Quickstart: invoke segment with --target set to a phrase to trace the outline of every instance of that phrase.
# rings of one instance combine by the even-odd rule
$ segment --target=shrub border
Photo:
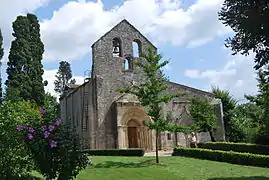
[[[245,143],[241,143],[223,142],[207,142],[205,143],[198,143],[198,147],[201,148],[206,149],[217,150],[228,151],[243,152],[248,153],[265,155],[269,155],[269,146],[267,145],[251,144]]]
[[[244,153],[229,151],[212,150],[208,149],[194,148],[180,148],[176,147],[178,148],[174,148],[172,155],[173,156],[180,156],[191,157],[201,159],[211,160],[215,161],[224,162],[235,164],[246,165],[264,167],[269,167],[269,156],[265,155],[261,155],[248,153]]]

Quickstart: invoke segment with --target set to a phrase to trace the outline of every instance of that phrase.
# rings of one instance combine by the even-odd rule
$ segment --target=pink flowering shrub
[[[26,149],[28,149],[33,159],[37,169],[40,173],[48,179],[52,179],[57,178],[60,180],[67,180],[76,177],[80,170],[84,169],[87,165],[88,159],[86,155],[81,152],[80,147],[81,147],[79,139],[72,128],[64,126],[60,119],[55,120],[51,120],[47,117],[44,109],[40,109],[40,114],[44,120],[36,122],[32,122],[26,125],[21,125],[17,126],[17,131],[21,132],[24,138],[24,142]]]

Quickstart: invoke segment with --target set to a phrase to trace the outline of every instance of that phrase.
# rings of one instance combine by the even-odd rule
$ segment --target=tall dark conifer
[[[44,46],[40,38],[40,26],[38,20],[36,16],[32,14],[28,14],[25,16],[18,16],[17,18],[13,23],[13,35],[16,39],[12,41],[9,57],[7,72],[8,77],[5,83],[7,87],[6,92],[6,98],[10,100],[22,100],[20,99],[29,100],[35,102],[41,106],[44,104],[44,97],[45,93],[44,89],[42,76],[43,74],[42,63],[41,63],[44,50]]]
[[[61,61],[59,64],[59,68],[57,73],[55,77],[56,77],[56,80],[54,82],[55,87],[54,90],[59,93],[62,94],[63,94],[66,83],[75,84],[75,79],[71,79],[72,77],[72,72],[70,64],[66,61]]]
[[[0,28],[0,105],[2,102],[2,83],[1,72],[1,68],[2,62],[1,61],[3,57],[4,53],[4,50],[2,46],[3,46],[3,38],[2,33]]]
[[[44,87],[43,80],[42,76],[44,72],[42,62],[44,50],[44,45],[41,40],[40,35],[40,26],[38,20],[36,16],[32,14],[28,14],[27,17],[29,21],[30,25],[31,36],[31,40],[29,40],[32,54],[32,61],[29,62],[30,65],[31,63],[31,67],[29,67],[29,76],[31,81],[32,89],[31,93],[31,97],[34,98],[35,102],[40,105],[44,105],[45,97],[45,92]]]

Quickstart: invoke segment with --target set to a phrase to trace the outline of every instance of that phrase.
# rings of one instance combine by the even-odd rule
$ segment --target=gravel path
[[[171,156],[173,151],[158,151],[160,157],[161,156]],[[146,156],[155,156],[156,154],[156,152],[147,152],[143,155]]]

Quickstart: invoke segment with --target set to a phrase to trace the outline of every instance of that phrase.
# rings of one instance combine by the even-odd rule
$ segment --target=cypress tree
[[[1,68],[2,62],[1,61],[4,54],[4,50],[2,46],[3,46],[3,38],[2,33],[0,28],[0,105],[2,102],[2,83],[1,72]]]
[[[42,75],[44,74],[42,62],[44,50],[44,45],[41,40],[40,35],[40,26],[38,20],[36,16],[32,14],[28,14],[27,17],[30,23],[31,36],[30,45],[31,50],[32,54],[32,61],[28,64],[31,64],[29,72],[28,71],[31,82],[32,88],[31,95],[34,99],[37,104],[40,105],[44,105],[45,99],[45,93]]]
[[[16,20],[13,23],[13,35],[16,39],[12,41],[9,57],[7,72],[8,77],[6,83],[5,83],[7,87],[6,92],[6,98],[13,101],[22,100],[29,100],[35,102],[40,106],[44,105],[44,99],[45,93],[44,89],[42,76],[43,74],[42,57],[44,50],[44,46],[40,38],[40,26],[38,20],[36,16],[32,14],[28,14],[25,16],[18,16]]]

